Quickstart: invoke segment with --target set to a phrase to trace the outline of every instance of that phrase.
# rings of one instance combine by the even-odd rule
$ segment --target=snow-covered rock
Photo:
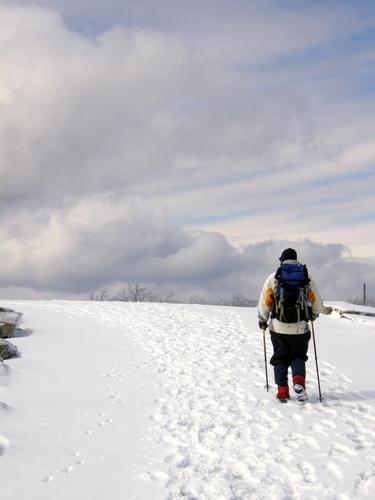
[[[22,317],[22,313],[20,313],[8,308],[0,307],[0,338],[9,338],[13,336],[17,329],[21,321]]]
[[[375,317],[375,308],[373,307],[353,304],[346,302],[330,302],[329,304],[333,309],[333,313],[337,316],[342,317],[347,319],[351,319],[352,315],[357,316]]]

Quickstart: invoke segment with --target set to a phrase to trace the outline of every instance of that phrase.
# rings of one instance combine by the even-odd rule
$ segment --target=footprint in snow
[[[327,428],[333,429],[337,428],[337,425],[332,421],[331,420],[321,419],[320,422],[321,425]]]
[[[329,452],[330,457],[331,456],[352,457],[356,456],[357,452],[351,448],[347,446],[340,443],[333,443]]]
[[[299,467],[303,475],[305,481],[309,483],[314,483],[316,480],[315,469],[313,465],[307,462],[300,462]]]
[[[339,466],[333,462],[328,462],[325,467],[328,472],[331,476],[332,478],[337,480],[342,481],[344,477]]]
[[[336,368],[337,367],[331,364],[326,361],[321,361],[320,364],[326,368],[328,369],[335,370]]]
[[[74,469],[74,467],[72,466],[68,466],[64,468],[63,467],[62,472],[63,472],[67,474],[71,473]]]
[[[10,443],[8,439],[4,436],[0,435],[0,455],[1,455],[10,447]]]
[[[76,458],[76,461],[74,463],[77,465],[83,465],[85,463],[84,459],[80,458],[81,457],[81,453],[78,451],[71,453],[71,456]]]
[[[49,483],[49,482],[53,482],[54,480],[54,476],[45,476],[47,477],[43,478],[42,482]]]
[[[0,410],[7,411],[11,408],[4,402],[0,401]]]
[[[338,380],[341,382],[343,382],[347,384],[351,384],[352,382],[352,380],[348,377],[346,375],[342,374],[343,375],[340,375]]]
[[[368,471],[362,472],[359,476],[356,482],[356,491],[357,495],[363,495],[367,496],[369,493],[369,487],[373,487],[375,480],[375,476],[374,471],[370,470]]]
[[[112,418],[108,418],[104,420],[99,421],[97,425],[100,426],[105,426],[113,422]]]
[[[372,443],[369,443],[367,438],[366,437],[366,436],[361,433],[357,432],[352,432],[347,435],[348,439],[350,439],[354,444],[356,449],[359,450],[363,450],[372,447]]]

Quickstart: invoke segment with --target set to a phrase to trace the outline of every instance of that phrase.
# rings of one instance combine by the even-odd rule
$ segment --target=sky
[[[292,246],[311,268],[324,297],[344,299],[360,295],[363,281],[368,284],[368,294],[375,296],[375,207],[374,198],[375,122],[375,6],[369,1],[248,0],[162,1],[78,0],[0,1],[0,254],[4,264],[0,270],[0,296],[4,298],[87,297],[92,289],[120,290],[129,282],[142,282],[165,293],[228,296],[237,292],[256,298],[265,277],[274,270],[283,247]]]

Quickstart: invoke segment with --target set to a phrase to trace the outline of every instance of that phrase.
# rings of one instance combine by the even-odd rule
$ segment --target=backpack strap
[[[275,273],[276,289],[275,293],[274,310],[274,315],[276,318],[280,318],[280,319],[284,317],[284,306],[283,308],[284,300],[284,289],[283,289],[281,277],[282,277],[282,268],[283,267],[279,266]]]
[[[303,265],[305,276],[305,283],[307,286],[310,282],[311,281],[309,277],[308,271],[306,265]]]

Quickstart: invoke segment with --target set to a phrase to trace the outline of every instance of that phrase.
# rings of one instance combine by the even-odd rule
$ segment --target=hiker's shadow
[[[27,337],[33,334],[34,330],[33,329],[25,328],[27,329],[18,328],[14,334],[13,338],[14,337],[15,338]]]

